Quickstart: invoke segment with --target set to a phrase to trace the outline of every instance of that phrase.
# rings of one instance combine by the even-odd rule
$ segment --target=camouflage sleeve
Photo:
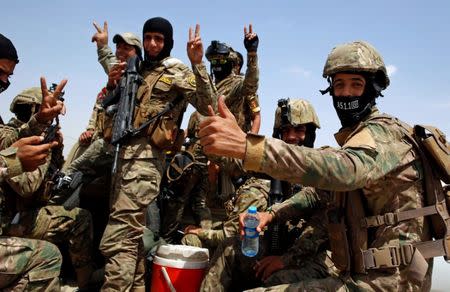
[[[246,102],[248,106],[253,114],[258,113],[261,111],[259,103],[259,98],[257,94],[252,94],[254,95],[250,95],[246,96]]]
[[[255,96],[258,88],[259,76],[258,61],[256,53],[251,53],[247,54],[247,68],[244,80],[243,81],[241,92],[240,96]]]
[[[91,116],[89,120],[88,125],[86,128],[86,130],[95,130],[96,128],[96,124],[98,111],[101,104],[101,101],[97,98],[92,111]]]
[[[327,198],[327,193],[323,191],[319,193],[315,188],[309,187],[303,187],[301,191],[296,193],[290,198],[279,204],[273,205],[271,209],[275,212],[275,216],[280,219],[278,220],[285,221],[295,218],[301,219],[300,218],[304,217],[305,213],[309,213],[313,210],[326,207]]]
[[[3,181],[9,177],[13,177],[23,173],[23,171],[21,163],[17,157],[16,155],[17,149],[16,147],[8,147],[0,152],[0,181]]]
[[[19,175],[12,177],[8,178],[6,181],[16,193],[23,197],[28,198],[32,197],[34,193],[38,190],[44,180],[46,174],[51,161],[51,155],[49,155],[46,162],[38,167],[37,169],[31,172],[24,172]]]
[[[190,102],[197,110],[201,114],[206,116],[209,115],[208,109],[208,105],[211,105],[216,112],[217,110],[217,92],[215,87],[209,75],[206,70],[205,64],[203,62],[197,65],[193,65],[192,69],[195,77],[195,85],[196,89],[195,93],[190,98]]]
[[[103,68],[106,74],[108,74],[111,67],[112,67],[112,63],[115,63],[119,62],[115,55],[112,51],[110,47],[106,45],[102,47],[97,49],[98,59],[99,62]]]
[[[0,150],[6,149],[6,148],[10,147],[13,143],[19,139],[19,133],[17,129],[9,126],[7,125],[0,125]]]
[[[35,115],[33,115],[28,122],[22,125],[18,130],[19,134],[18,135],[19,138],[27,137],[37,135],[41,135],[45,130],[48,126],[48,124],[44,124],[37,121]]]
[[[300,236],[295,242],[282,256],[282,260],[285,266],[301,266],[302,261],[307,257],[314,257],[319,251],[323,249],[326,245],[328,241],[328,232],[326,226],[325,219],[325,212],[323,209],[315,212],[315,213],[308,221]]]
[[[275,178],[295,183],[316,187],[324,190],[345,191],[361,188],[371,181],[379,179],[395,167],[396,161],[390,158],[398,156],[389,148],[388,150],[392,152],[385,155],[378,155],[378,151],[381,145],[376,145],[373,140],[367,145],[358,144],[354,146],[350,144],[340,149],[327,148],[321,149],[314,149],[287,144],[280,140],[252,134],[248,134],[244,164],[245,169],[265,173]]]
[[[187,137],[192,138],[197,138],[197,134],[199,121],[199,116],[200,116],[198,112],[194,111],[191,115],[187,126]]]
[[[198,235],[201,240],[212,246],[216,246],[226,238],[232,237],[238,233],[239,229],[239,214],[247,211],[248,207],[252,206],[256,206],[258,211],[262,212],[267,209],[267,194],[268,190],[266,185],[257,186],[251,185],[253,186],[242,186],[237,192],[237,198],[234,209],[229,213],[227,219],[223,224],[223,228],[220,230],[204,230]]]

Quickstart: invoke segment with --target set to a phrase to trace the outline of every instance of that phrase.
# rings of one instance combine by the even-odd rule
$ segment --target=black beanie
[[[17,53],[17,52],[12,42],[7,38],[4,35],[0,34],[0,59],[6,59],[11,60],[16,62],[16,65],[19,61]]]
[[[164,46],[162,50],[156,58],[154,58],[157,62],[169,56],[171,51],[173,47],[173,29],[171,23],[167,20],[161,17],[157,17],[149,19],[145,22],[143,28],[143,41],[145,38],[145,32],[156,32],[160,33],[164,35]],[[146,61],[155,61],[151,60],[144,48],[144,56]]]

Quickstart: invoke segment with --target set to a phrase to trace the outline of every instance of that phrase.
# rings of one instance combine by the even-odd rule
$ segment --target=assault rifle
[[[285,222],[281,222],[276,219],[273,223],[269,225],[268,229],[269,247],[270,253],[274,255],[280,255],[284,250],[284,246],[281,242],[286,242],[286,237],[288,233],[288,228]],[[282,203],[288,196],[285,196],[283,192],[283,185],[282,181],[272,178],[271,177],[271,182],[269,194],[269,206]],[[272,137],[274,138],[281,139],[281,126],[290,124],[289,117],[289,99],[279,99],[278,102],[278,106],[281,110],[280,116],[281,118],[281,125],[278,127],[274,127]]]
[[[183,99],[183,95],[179,95],[172,101],[168,102],[162,110],[155,115],[151,117],[145,122],[137,128],[133,128],[133,122],[135,103],[138,88],[142,84],[143,79],[137,72],[138,63],[138,58],[135,56],[129,58],[127,62],[127,69],[124,76],[121,78],[119,86],[103,101],[102,105],[108,112],[110,107],[116,107],[116,109],[112,133],[111,143],[115,148],[114,162],[112,168],[112,175],[114,176],[117,170],[118,154],[119,156],[120,147],[126,139],[136,136],[145,128],[171,110]]]
[[[55,124],[51,124],[51,125],[47,127],[44,133],[44,138],[41,144],[46,144],[51,142],[55,140],[57,135],[57,131],[58,131],[60,127],[59,124],[59,116],[56,116],[55,120]],[[51,87],[49,89],[50,92],[54,92],[57,86],[57,84],[56,83],[52,83]],[[63,97],[65,93],[63,90],[58,97],[59,101],[64,101]]]
[[[112,168],[112,174],[114,175],[117,170],[118,157],[121,144],[129,137],[133,134],[133,121],[135,102],[138,88],[141,84],[143,79],[137,72],[138,60],[137,56],[133,56],[128,59],[127,64],[127,68],[124,75],[120,80],[119,85],[108,97],[106,97],[102,104],[105,109],[111,106],[117,105],[117,111],[115,115],[112,133],[111,143],[115,148],[114,162]]]

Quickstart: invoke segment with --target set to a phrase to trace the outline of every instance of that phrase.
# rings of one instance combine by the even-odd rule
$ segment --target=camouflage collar
[[[344,145],[346,141],[347,141],[355,134],[359,132],[361,128],[365,126],[365,121],[372,119],[375,116],[379,115],[380,113],[376,106],[373,106],[370,114],[363,120],[356,125],[352,127],[347,127],[341,128],[338,132],[334,134],[335,139],[337,142],[339,146],[340,146]]]

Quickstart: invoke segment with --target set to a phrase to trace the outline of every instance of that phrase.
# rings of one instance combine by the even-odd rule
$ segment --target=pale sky
[[[450,135],[449,51],[450,5],[448,1],[381,0],[375,1],[350,0],[346,1],[327,0],[317,1],[260,0],[198,1],[84,1],[31,1],[15,0],[2,3],[1,33],[10,38],[17,48],[20,61],[11,79],[11,86],[0,98],[0,113],[5,121],[10,118],[9,105],[13,97],[25,88],[39,85],[39,76],[45,76],[49,83],[69,79],[65,95],[68,114],[61,118],[67,152],[85,128],[98,91],[105,84],[106,76],[97,61],[96,46],[90,41],[94,31],[92,24],[94,20],[101,24],[105,19],[109,22],[110,41],[115,33],[130,31],[141,37],[143,24],[148,18],[159,16],[167,18],[174,27],[174,48],[171,55],[189,64],[186,52],[186,44],[189,26],[201,25],[201,34],[205,49],[213,39],[225,42],[245,55],[243,43],[243,27],[251,22],[260,39],[259,56],[260,77],[259,94],[262,111],[261,134],[271,135],[276,101],[280,98],[306,98],[315,106],[322,127],[317,134],[316,146],[336,145],[332,135],[340,126],[329,95],[321,96],[319,90],[327,87],[322,71],[326,56],[336,44],[357,40],[365,40],[374,45],[384,58],[392,83],[377,102],[381,111],[394,115],[411,124],[417,123],[437,125],[445,134]],[[435,264],[433,290],[448,291],[450,266],[438,259]],[[185,114],[186,121],[192,109]]]

